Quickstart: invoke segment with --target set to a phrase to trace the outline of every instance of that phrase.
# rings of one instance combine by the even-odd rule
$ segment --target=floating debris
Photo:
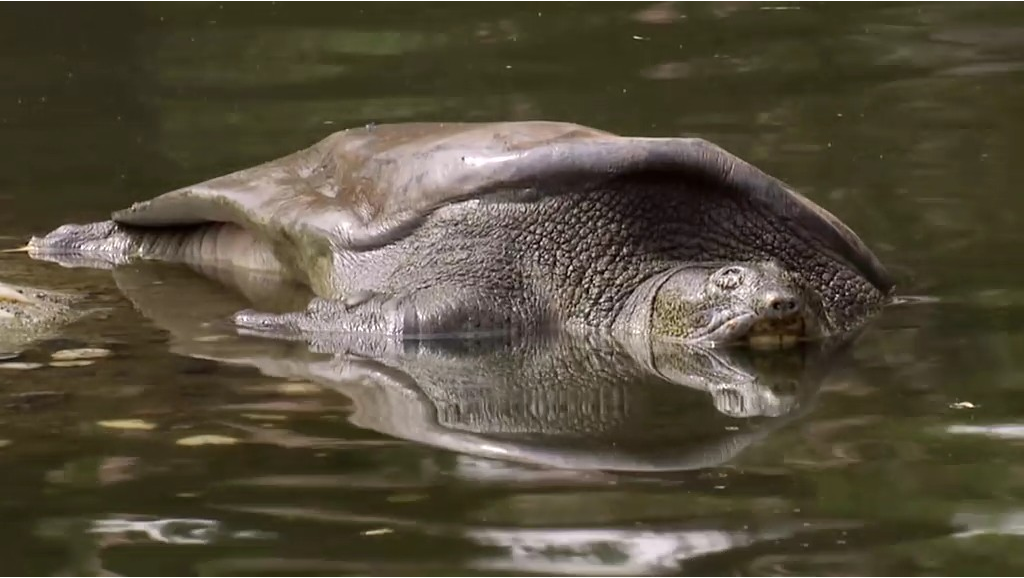
[[[151,422],[139,419],[121,419],[119,420],[106,420],[97,422],[99,426],[113,429],[136,430],[150,430],[155,429],[156,425]]]
[[[226,436],[209,434],[211,435],[197,435],[179,439],[176,443],[177,445],[186,446],[217,445],[232,445],[240,442],[237,438]]]
[[[394,530],[389,528],[379,528],[377,529],[369,530],[361,532],[361,535],[368,536],[386,535],[394,532]]]
[[[69,349],[57,351],[51,355],[51,359],[55,361],[66,361],[91,359],[93,360],[109,356],[113,353],[109,349],[99,348],[81,348],[79,349]]]
[[[5,362],[0,364],[0,369],[23,370],[31,370],[43,367],[43,363],[25,362]]]
[[[50,362],[48,365],[52,367],[77,367],[88,366],[94,364],[96,360],[90,359],[85,359],[83,360],[77,360],[55,361]]]
[[[964,401],[962,402],[958,402],[950,404],[949,408],[956,409],[972,409],[980,407],[968,401]]]

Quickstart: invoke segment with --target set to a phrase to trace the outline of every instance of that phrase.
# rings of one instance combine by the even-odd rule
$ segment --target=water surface
[[[112,271],[69,270],[7,254],[0,256],[3,279],[80,291],[96,312],[24,354],[29,362],[69,346],[103,346],[115,354],[91,366],[0,372],[0,454],[5,470],[1,551],[9,571],[32,574],[349,574],[353,573],[890,574],[1019,573],[1024,571],[1024,419],[1024,277],[1021,272],[1024,90],[1024,9],[1015,4],[818,4],[363,5],[143,5],[0,8],[0,240],[11,245],[66,222],[97,219],[138,199],[286,154],[348,125],[419,120],[566,119],[622,133],[707,137],[794,186],[854,227],[898,277],[900,292],[938,300],[890,310],[847,349],[786,355],[674,356],[652,360],[607,344],[481,342],[401,348],[385,343],[325,343],[316,348],[230,336],[216,321],[246,301],[180,267],[141,266]]]

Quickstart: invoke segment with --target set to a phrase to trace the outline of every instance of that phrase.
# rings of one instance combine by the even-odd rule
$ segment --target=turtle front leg
[[[512,331],[521,325],[521,318],[512,314],[513,309],[522,310],[511,303],[500,306],[491,299],[458,289],[444,290],[435,288],[404,295],[390,295],[368,292],[361,293],[337,300],[314,298],[305,311],[277,314],[246,310],[235,314],[233,320],[238,327],[253,333],[283,337],[322,333],[359,333],[418,338],[435,337],[470,336]]]

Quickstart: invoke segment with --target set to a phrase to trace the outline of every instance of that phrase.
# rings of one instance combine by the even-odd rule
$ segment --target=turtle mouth
[[[789,347],[807,338],[809,333],[809,325],[803,315],[795,314],[782,318],[764,318],[756,320],[751,326],[747,334],[747,341],[752,347],[762,349],[771,349]]]
[[[789,347],[808,337],[810,327],[804,316],[798,312],[783,316],[771,315],[763,315],[749,309],[725,311],[715,314],[704,331],[694,337],[696,341],[725,345],[746,344],[758,349],[772,349]]]

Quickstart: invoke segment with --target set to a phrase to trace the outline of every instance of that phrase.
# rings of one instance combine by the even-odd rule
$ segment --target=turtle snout
[[[785,318],[790,317],[799,313],[802,307],[802,302],[798,297],[787,293],[771,292],[766,295],[765,304],[766,313],[770,316],[776,318]]]
[[[768,348],[787,347],[795,343],[802,337],[807,335],[808,329],[806,317],[804,310],[805,305],[802,299],[790,292],[773,290],[763,293],[760,302],[761,306],[757,321],[752,325],[748,333],[751,345],[757,348]]]

